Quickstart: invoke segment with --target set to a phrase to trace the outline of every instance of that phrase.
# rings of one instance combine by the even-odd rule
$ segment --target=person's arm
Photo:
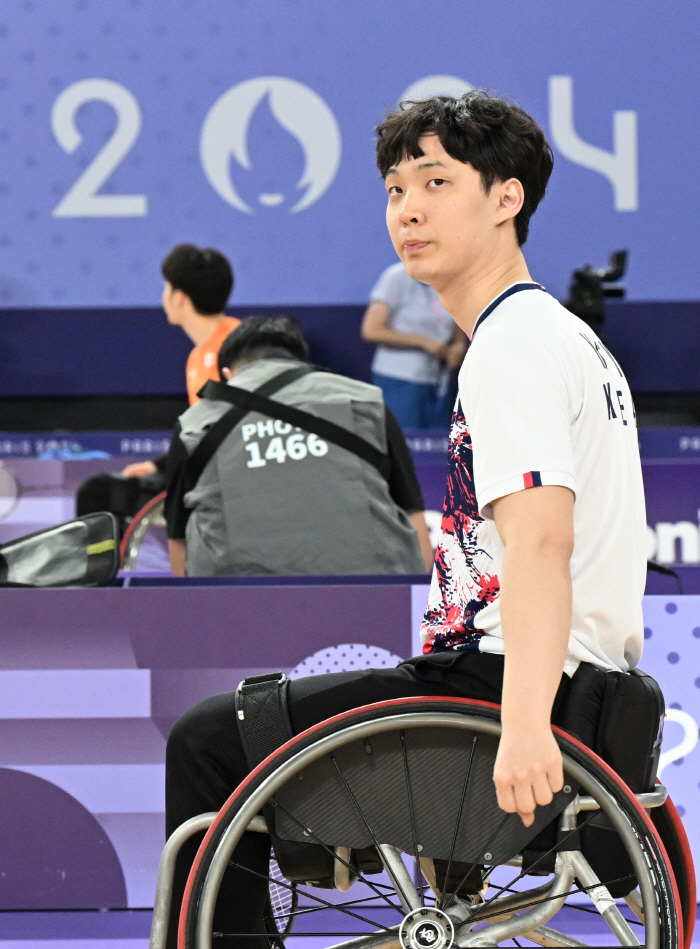
[[[166,463],[166,496],[164,509],[167,531],[169,553],[172,572],[176,576],[184,576],[186,572],[186,543],[185,539],[186,527],[190,512],[184,505],[185,486],[184,477],[188,456],[180,437],[180,424],[178,420],[173,433]]]
[[[400,425],[391,411],[385,405],[385,423],[388,455],[390,464],[387,478],[390,495],[394,502],[407,513],[416,531],[427,573],[433,569],[434,555],[424,514],[425,508],[421,488],[416,475],[413,460]]]
[[[432,571],[434,560],[434,554],[426,521],[424,510],[412,511],[408,510],[407,513],[416,531],[418,538],[423,559],[425,564],[426,572]]]
[[[138,462],[127,465],[121,472],[122,475],[128,477],[141,478],[155,473],[159,470],[154,460],[145,460],[147,461]]]
[[[443,359],[446,347],[437,342],[419,334],[408,334],[399,332],[393,329],[388,325],[391,314],[391,309],[386,303],[379,301],[372,301],[365,312],[361,328],[361,337],[366,342],[374,344],[397,348],[421,349],[430,355]]]
[[[186,540],[179,538],[169,538],[168,543],[170,564],[173,575],[179,577],[184,577],[186,572]]]
[[[574,544],[573,517],[574,495],[567,487],[552,485],[517,492],[495,500],[492,505],[495,524],[505,549],[500,581],[500,609],[505,651],[505,668],[502,701],[502,732],[494,772],[499,805],[505,812],[518,813],[526,826],[533,824],[535,806],[548,804],[563,785],[562,757],[550,726],[552,705],[562,676],[571,626],[572,604],[572,584],[569,564]]]

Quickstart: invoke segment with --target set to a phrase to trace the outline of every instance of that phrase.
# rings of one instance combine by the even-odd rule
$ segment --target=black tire
[[[690,949],[696,920],[697,908],[696,883],[692,853],[680,816],[673,803],[669,798],[662,807],[656,808],[650,812],[655,827],[665,848],[677,884],[682,912],[684,939],[684,949]]]
[[[313,776],[333,765],[356,808],[355,824],[372,831],[362,808],[386,826],[393,820],[401,827],[392,843],[407,854],[421,851],[416,828],[420,826],[423,839],[433,834],[427,855],[444,861],[447,852],[435,842],[439,839],[451,840],[446,877],[453,880],[455,866],[467,867],[462,884],[480,861],[487,866],[506,863],[505,853],[518,854],[526,845],[517,842],[540,831],[575,798],[579,789],[601,802],[602,811],[578,815],[579,827],[597,817],[599,826],[607,826],[624,844],[639,881],[647,925],[626,915],[641,943],[652,949],[678,949],[683,946],[681,904],[671,868],[665,863],[663,846],[651,820],[632,794],[604,762],[577,741],[556,728],[555,733],[563,753],[568,784],[548,809],[538,808],[539,826],[525,832],[517,818],[494,810],[495,794],[488,769],[497,745],[500,709],[487,703],[461,699],[418,698],[384,702],[340,715],[304,732],[267,758],[233,794],[218,816],[193,865],[183,903],[180,924],[179,949],[210,949],[206,920],[210,917],[219,887],[213,879],[250,819],[265,801],[278,800],[277,814],[283,813],[287,836],[294,824],[309,831],[329,820],[341,819],[343,807],[331,796],[327,812],[313,796]],[[438,820],[424,805],[426,788],[435,787],[435,781],[453,781],[453,772],[464,776],[461,801],[473,802],[454,818],[450,816],[447,830],[441,813]],[[361,789],[382,777],[382,787],[394,787],[384,772],[369,770],[394,761],[395,768],[401,769],[400,751],[382,752],[392,741],[398,750],[400,740],[407,791],[405,806],[389,793],[360,802]],[[313,819],[299,820],[278,802],[299,788],[299,781],[292,786],[289,779],[305,771],[306,780],[304,787],[314,805]],[[530,880],[532,897],[513,896],[508,899],[520,901],[520,910],[549,902],[542,888],[542,866],[522,872],[516,878]],[[320,899],[340,914],[345,924],[336,928],[328,946],[346,940],[349,918],[358,915],[334,901],[334,894],[326,891]],[[464,736],[471,733],[471,756],[464,770],[454,766],[454,757],[448,759],[451,767],[439,769],[439,755],[453,755],[455,748],[469,750]],[[504,886],[478,910],[482,921],[504,911],[506,903],[495,903],[508,888]],[[364,917],[364,928],[353,918],[354,932],[359,937],[388,926],[386,921],[377,923]],[[569,920],[568,912],[591,912],[590,907],[579,907],[568,899],[555,918]],[[472,828],[479,825],[488,838],[487,846],[472,843],[468,830],[470,820]],[[330,840],[323,843],[324,831],[318,829],[310,836],[328,851]],[[366,897],[366,887],[374,884],[361,876],[365,903],[376,903],[378,896]],[[298,887],[302,900],[319,901],[318,894]],[[359,762],[350,783],[341,769],[356,767],[346,762]],[[570,848],[579,846],[576,828],[568,834]],[[394,906],[394,926],[398,927],[405,912]],[[381,750],[370,765],[373,744]],[[433,739],[431,729],[441,728],[439,741]],[[367,769],[362,767],[361,745],[366,753]],[[325,794],[319,801],[326,800],[329,785],[319,785]],[[402,899],[398,890],[390,895],[397,903]],[[431,754],[438,765],[430,774]],[[443,895],[443,903],[449,907],[452,900]],[[382,938],[396,940],[397,932]],[[388,912],[380,900],[384,920]],[[565,840],[556,848],[566,851]],[[602,884],[616,881],[600,877]],[[518,920],[509,904],[511,919]],[[308,911],[303,918],[306,922],[313,914]],[[366,929],[370,921],[376,929]],[[474,862],[473,853],[482,855]]]

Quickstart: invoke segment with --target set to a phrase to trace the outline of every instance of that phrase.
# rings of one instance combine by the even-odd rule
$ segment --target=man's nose
[[[405,226],[412,224],[419,224],[425,221],[425,213],[419,193],[414,189],[407,189],[404,194],[404,199],[401,205],[400,212],[400,221]]]

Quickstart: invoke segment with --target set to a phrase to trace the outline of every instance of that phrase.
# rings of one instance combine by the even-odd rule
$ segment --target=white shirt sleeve
[[[492,520],[491,502],[498,498],[538,485],[562,485],[576,492],[571,435],[572,407],[574,402],[572,380],[568,377],[563,353],[556,336],[529,333],[515,321],[500,320],[492,325],[486,322],[479,328],[459,376],[460,399],[472,440],[474,477],[478,507],[482,516]]]

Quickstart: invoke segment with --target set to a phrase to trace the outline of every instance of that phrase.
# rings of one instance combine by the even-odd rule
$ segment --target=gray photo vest
[[[191,513],[186,527],[187,571],[189,576],[395,574],[425,572],[417,536],[407,514],[391,499],[387,483],[375,467],[349,451],[279,420],[250,411],[224,440],[184,500]],[[276,392],[273,399],[322,417],[366,440],[380,451],[386,453],[385,406],[379,388],[338,375],[318,371],[302,377]],[[209,428],[231,408],[230,403],[203,399],[180,416],[182,442],[190,456]],[[263,359],[239,369],[232,385],[251,391],[298,363],[283,359]]]

